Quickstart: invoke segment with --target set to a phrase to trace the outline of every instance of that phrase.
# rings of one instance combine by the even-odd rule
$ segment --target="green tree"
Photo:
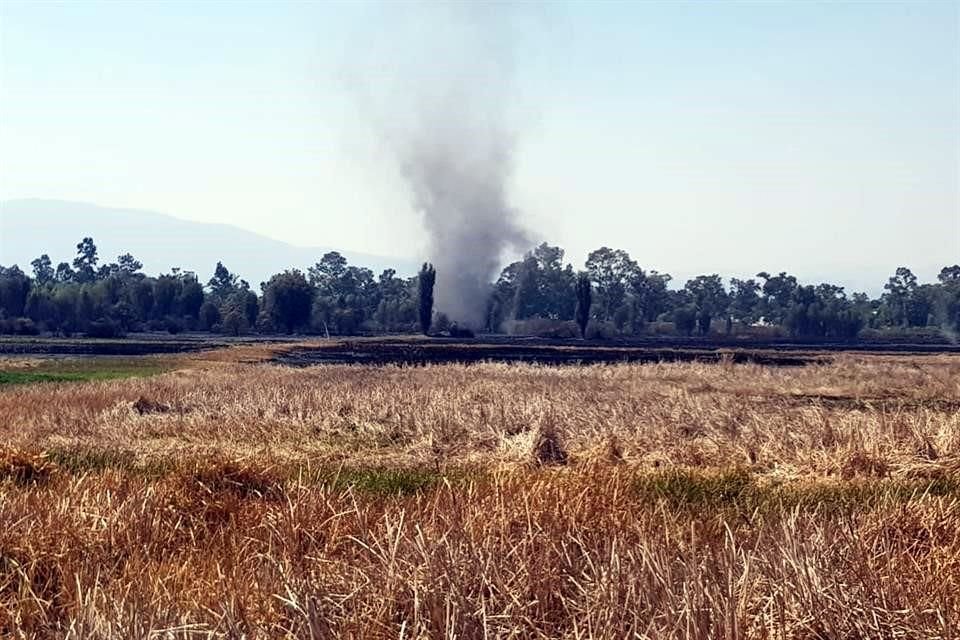
[[[97,252],[97,248],[92,238],[84,237],[81,242],[77,244],[77,256],[73,261],[74,277],[79,282],[91,282],[96,279],[96,266],[99,260]]]
[[[960,264],[942,268],[938,276],[939,285],[941,290],[936,309],[938,323],[942,328],[952,332],[960,332]]]
[[[434,289],[436,277],[436,271],[432,264],[425,262],[422,266],[418,278],[418,314],[421,331],[424,335],[428,335],[432,324],[434,299]]]
[[[177,276],[170,274],[162,274],[153,282],[153,313],[155,318],[161,319],[171,315],[175,312],[175,305],[181,286],[181,282]]]
[[[359,330],[362,324],[376,312],[380,299],[380,291],[371,269],[348,265],[347,260],[337,252],[329,252],[316,264],[308,270],[310,283],[316,290],[316,297],[313,307],[311,324],[317,329],[343,334],[352,334]]]
[[[68,337],[79,330],[77,319],[78,297],[78,288],[74,286],[59,286],[54,289],[52,298],[53,326],[49,327]]]
[[[960,286],[960,265],[953,265],[942,268],[938,275],[938,281],[945,286]]]
[[[138,277],[143,277],[139,272],[143,267],[143,263],[138,260],[130,253],[126,253],[119,256],[117,260],[117,270],[120,275],[125,278]]]
[[[264,302],[264,310],[269,316],[274,326],[282,329],[287,333],[291,333],[308,325],[314,292],[303,273],[298,270],[288,270],[282,273],[272,276],[265,285],[263,298]]]
[[[637,268],[630,282],[630,292],[645,322],[652,322],[661,314],[669,309],[669,298],[668,285],[672,278],[669,274],[662,274],[652,269],[648,274],[641,269]]]
[[[48,254],[44,254],[31,262],[36,283],[40,285],[44,285],[54,282],[56,274]]]
[[[797,287],[793,295],[793,302],[789,305],[784,321],[784,325],[791,335],[797,337],[808,337],[855,338],[863,326],[865,318],[858,304],[847,299],[842,287],[826,283],[815,286],[808,285]]]
[[[0,307],[8,317],[18,317],[24,315],[24,311],[32,286],[32,281],[15,265],[9,268],[0,267]]]
[[[675,307],[673,311],[673,321],[675,329],[678,333],[688,336],[692,335],[698,323],[698,314],[696,306],[690,303]]]
[[[76,278],[76,275],[70,265],[66,262],[62,262],[57,265],[55,273],[55,280],[59,283],[73,282]]]
[[[885,292],[881,298],[883,306],[883,313],[887,322],[895,326],[917,327],[926,325],[931,309],[931,302],[927,291],[921,291],[917,278],[908,267],[899,267],[884,286]]]
[[[733,319],[745,325],[752,324],[759,319],[761,299],[760,294],[760,285],[753,279],[742,280],[737,278],[731,278],[730,282],[729,305],[729,312]]]
[[[797,278],[784,272],[780,272],[777,276],[772,276],[766,272],[759,272],[756,277],[763,279],[763,283],[761,288],[762,298],[759,308],[760,314],[766,322],[773,324],[783,324],[788,309],[792,302],[794,293],[798,286]]]
[[[724,312],[728,304],[728,296],[723,286],[721,278],[718,274],[698,276],[685,284],[685,290],[689,295],[692,302],[696,309],[698,327],[700,335],[708,335],[712,318]]]
[[[520,264],[514,296],[513,307],[513,315],[515,319],[520,320],[538,316],[542,309],[542,303],[540,287],[540,273],[537,261],[532,254],[528,254]]]
[[[576,300],[575,319],[580,331],[581,338],[585,338],[586,334],[586,330],[590,319],[590,312],[592,304],[592,287],[590,275],[585,272],[580,272],[577,276],[575,287]]]
[[[256,294],[249,289],[244,281],[240,287],[228,298],[224,306],[223,313],[224,317],[235,311],[241,315],[245,323],[245,327],[253,326],[256,322],[259,312],[259,302]]]
[[[212,296],[217,300],[223,302],[238,289],[238,277],[230,272],[219,260],[215,268],[214,274],[208,282],[208,287]]]
[[[222,332],[228,335],[238,336],[246,332],[249,326],[245,317],[240,311],[234,308],[229,310],[224,317],[221,327]]]
[[[535,288],[533,308],[528,308],[530,315],[553,320],[570,320],[574,315],[575,303],[569,292],[574,286],[576,276],[571,264],[564,265],[564,250],[557,246],[552,246],[544,242],[535,248],[529,255],[534,261],[530,266]]]
[[[90,323],[96,319],[99,315],[96,303],[91,295],[89,287],[82,287],[78,298],[76,315],[77,317],[77,330],[86,331]]]
[[[339,252],[333,251],[325,254],[318,263],[308,269],[309,283],[326,294],[332,295],[336,289],[338,281],[346,274],[348,266],[347,260]]]
[[[136,316],[141,320],[144,321],[150,318],[152,314],[154,302],[154,288],[152,283],[147,278],[133,283],[129,284],[126,292],[128,301],[135,311]]]
[[[596,288],[596,292],[598,317],[603,320],[610,320],[616,311],[624,302],[628,284],[634,277],[638,268],[636,263],[631,259],[628,253],[622,250],[613,250],[607,247],[602,247],[588,254],[585,266]]]
[[[410,330],[417,325],[417,305],[413,294],[412,279],[405,279],[396,277],[396,271],[392,269],[386,269],[379,276],[377,286],[376,307],[373,311],[372,318],[381,330],[386,331]]]
[[[210,331],[220,324],[221,319],[221,315],[217,305],[210,301],[203,303],[199,310],[200,327],[205,331]]]
[[[205,300],[203,289],[196,277],[193,273],[189,272],[180,278],[182,282],[179,294],[177,298],[176,306],[181,316],[193,320],[199,320],[199,312]]]
[[[23,309],[22,315],[27,317],[39,324],[47,324],[47,319],[51,312],[51,308],[50,300],[45,290],[38,288],[30,288]]]

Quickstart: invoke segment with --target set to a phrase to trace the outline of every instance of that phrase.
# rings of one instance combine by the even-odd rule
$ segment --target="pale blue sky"
[[[532,235],[565,247],[571,260],[581,265],[587,251],[603,244],[627,249],[644,266],[684,275],[718,271],[728,276],[780,270],[856,283],[882,278],[900,264],[911,264],[927,279],[944,263],[960,261],[960,2],[561,3],[528,4],[509,12],[510,30],[516,36],[510,117],[516,136],[516,165],[510,193]],[[152,209],[195,220],[231,223],[297,244],[337,246],[357,251],[415,257],[423,252],[425,237],[401,179],[358,105],[354,89],[377,67],[380,43],[395,39],[396,8],[376,3],[0,2],[0,199],[35,197],[88,201],[107,206]],[[430,15],[431,4],[406,5],[407,13]]]

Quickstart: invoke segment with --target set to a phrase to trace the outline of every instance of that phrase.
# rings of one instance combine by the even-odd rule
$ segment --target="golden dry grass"
[[[960,638],[960,358],[899,358],[843,357],[828,365],[781,369],[727,363],[549,367],[492,364],[409,368],[330,366],[290,369],[259,363],[254,353],[187,359],[182,369],[154,377],[76,384],[25,385],[0,390],[0,634],[14,637],[593,638]]]

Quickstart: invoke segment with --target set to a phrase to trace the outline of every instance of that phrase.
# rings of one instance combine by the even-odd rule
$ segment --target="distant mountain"
[[[337,248],[296,246],[230,225],[193,222],[150,211],[108,208],[90,204],[55,200],[25,199],[0,202],[0,265],[9,266],[16,263],[29,274],[31,261],[43,253],[49,254],[54,263],[73,260],[76,244],[86,235],[94,238],[102,262],[113,262],[119,254],[129,252],[144,264],[144,271],[151,275],[169,271],[173,267],[195,271],[202,282],[209,279],[218,260],[256,289],[273,274],[289,268],[305,269],[317,262],[327,251],[338,250],[353,265],[368,267],[378,275],[383,269],[394,268],[402,276],[414,275],[418,265],[414,260],[357,253]]]

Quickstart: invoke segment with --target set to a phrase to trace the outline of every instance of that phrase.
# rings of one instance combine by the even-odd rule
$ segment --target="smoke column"
[[[369,95],[380,136],[384,139],[411,194],[414,207],[421,215],[429,241],[429,258],[437,268],[436,308],[452,319],[478,328],[483,324],[490,283],[500,265],[503,252],[510,247],[525,248],[530,245],[508,200],[508,185],[513,171],[513,136],[508,125],[511,94],[510,8],[500,4],[433,3],[416,6],[414,13],[393,21],[394,38],[401,31],[400,46],[379,62],[373,79],[392,85],[385,94]]]

